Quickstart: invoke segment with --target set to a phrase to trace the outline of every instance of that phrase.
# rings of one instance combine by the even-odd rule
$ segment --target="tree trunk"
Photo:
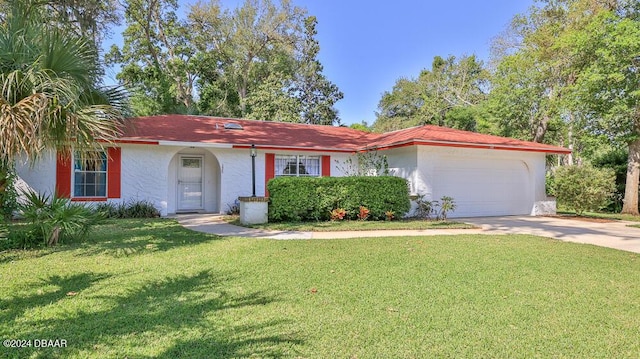
[[[638,190],[640,178],[640,139],[637,139],[629,144],[629,148],[628,163],[624,197],[623,202],[622,214],[640,215],[638,208]]]
[[[533,138],[533,142],[540,143],[542,143],[544,139],[548,126],[548,124],[550,120],[549,116],[545,115],[544,115],[542,119],[539,121],[534,130]]]

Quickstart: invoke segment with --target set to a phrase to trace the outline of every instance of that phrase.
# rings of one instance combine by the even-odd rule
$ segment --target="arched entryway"
[[[215,155],[208,150],[195,148],[184,148],[176,153],[171,160],[168,169],[168,213],[198,212],[217,213],[221,212],[220,197],[220,165]]]

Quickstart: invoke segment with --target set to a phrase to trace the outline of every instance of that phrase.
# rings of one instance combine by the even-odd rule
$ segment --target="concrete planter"
[[[557,211],[556,199],[552,197],[548,197],[546,200],[540,201],[535,201],[531,214],[533,216],[556,215]]]
[[[238,199],[240,203],[240,222],[243,224],[262,224],[268,222],[268,197],[239,197]]]

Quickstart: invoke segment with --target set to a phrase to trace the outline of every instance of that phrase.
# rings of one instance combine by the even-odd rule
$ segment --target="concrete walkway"
[[[445,229],[423,230],[388,230],[366,231],[312,232],[282,231],[270,231],[246,228],[229,224],[223,221],[221,215],[207,214],[190,214],[176,216],[179,223],[185,227],[197,231],[225,236],[234,236],[258,238],[285,239],[324,239],[369,237],[410,236],[441,235],[474,234],[529,234],[552,238],[565,241],[590,244],[618,249],[632,252],[640,253],[640,228],[627,227],[633,222],[617,221],[602,223],[552,217],[513,216],[497,217],[459,218],[455,220],[475,225],[479,229]]]

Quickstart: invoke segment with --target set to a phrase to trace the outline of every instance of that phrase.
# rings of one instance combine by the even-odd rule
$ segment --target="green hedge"
[[[337,208],[344,208],[347,214],[345,218],[356,219],[360,204],[370,209],[370,220],[385,219],[385,211],[393,211],[398,218],[410,211],[410,201],[407,181],[403,178],[388,176],[380,177],[280,177],[270,180],[267,186],[270,195],[269,214],[269,221],[285,221],[326,220],[330,218],[330,211]]]

